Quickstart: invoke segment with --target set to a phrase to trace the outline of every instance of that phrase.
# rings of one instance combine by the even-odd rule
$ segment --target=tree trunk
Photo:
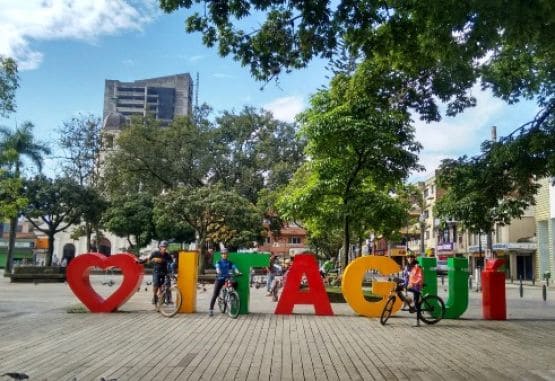
[[[349,244],[350,232],[349,217],[345,214],[344,221],[344,230],[343,249],[344,247],[343,253],[343,257],[341,263],[341,272],[343,272],[346,268],[348,264],[349,252]]]
[[[8,245],[8,250],[7,254],[5,270],[5,274],[11,273],[13,268],[13,257],[15,245],[18,218],[16,216],[10,220],[10,225]]]
[[[87,252],[91,252],[91,242],[92,230],[93,230],[91,225],[87,223],[85,223],[86,242],[86,250]]]
[[[45,266],[50,267],[52,262],[53,253],[54,247],[54,234],[49,234],[48,237],[48,250],[47,255],[45,259]],[[63,252],[62,254],[62,260],[63,258]]]
[[[204,274],[205,272],[205,259],[206,257],[205,238],[199,237],[198,241],[197,242],[197,249],[199,252],[199,257],[198,262],[199,260],[198,267],[198,273],[200,274]]]
[[[490,230],[487,232],[486,239],[487,249],[488,249],[490,254],[493,255],[493,243],[492,230]]]

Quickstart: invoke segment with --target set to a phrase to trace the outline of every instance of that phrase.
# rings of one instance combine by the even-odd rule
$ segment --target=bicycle
[[[221,312],[225,314],[227,312],[228,316],[232,318],[237,318],[240,310],[240,300],[239,295],[235,289],[235,285],[234,276],[228,276],[225,281],[224,285],[217,299],[218,306]]]
[[[180,309],[182,305],[182,296],[180,291],[177,285],[177,277],[173,274],[167,274],[164,284],[159,287],[157,294],[156,307],[156,311],[162,315],[166,317],[173,317]]]
[[[402,280],[396,279],[395,284],[392,288],[386,303],[380,317],[380,323],[384,326],[391,315],[392,310],[397,298],[404,302],[404,306],[409,308],[402,308],[402,310],[412,313],[417,312],[417,320],[420,320],[429,325],[438,323],[445,316],[445,306],[443,300],[439,297],[435,295],[425,294],[420,294],[419,300],[415,301],[414,305],[411,303],[406,294],[404,283]],[[420,304],[418,309],[416,304]]]

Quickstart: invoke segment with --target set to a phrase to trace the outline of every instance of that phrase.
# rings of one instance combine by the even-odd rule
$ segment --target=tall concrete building
[[[176,117],[190,115],[192,111],[193,83],[190,74],[185,73],[161,77],[138,80],[131,82],[123,82],[116,80],[106,80],[105,85],[103,118],[105,130],[119,130],[130,116],[150,116],[164,123],[168,123]]]

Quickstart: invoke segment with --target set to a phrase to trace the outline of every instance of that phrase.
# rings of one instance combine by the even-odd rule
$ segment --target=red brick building
[[[306,239],[307,234],[305,230],[293,223],[289,223],[281,228],[279,235],[275,235],[272,231],[268,231],[268,236],[263,244],[259,246],[258,251],[262,251],[269,252],[273,255],[288,257],[307,248]]]

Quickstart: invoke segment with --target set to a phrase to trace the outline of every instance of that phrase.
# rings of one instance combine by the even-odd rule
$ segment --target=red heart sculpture
[[[83,304],[92,312],[112,312],[125,303],[136,291],[142,282],[144,272],[144,268],[141,264],[137,263],[137,258],[133,255],[129,253],[120,253],[108,257],[98,253],[85,253],[77,256],[71,261],[66,270],[66,279],[72,291]],[[120,287],[111,295],[106,300],[91,287],[89,273],[95,266],[104,269],[115,267],[121,269],[123,276],[123,281]]]

